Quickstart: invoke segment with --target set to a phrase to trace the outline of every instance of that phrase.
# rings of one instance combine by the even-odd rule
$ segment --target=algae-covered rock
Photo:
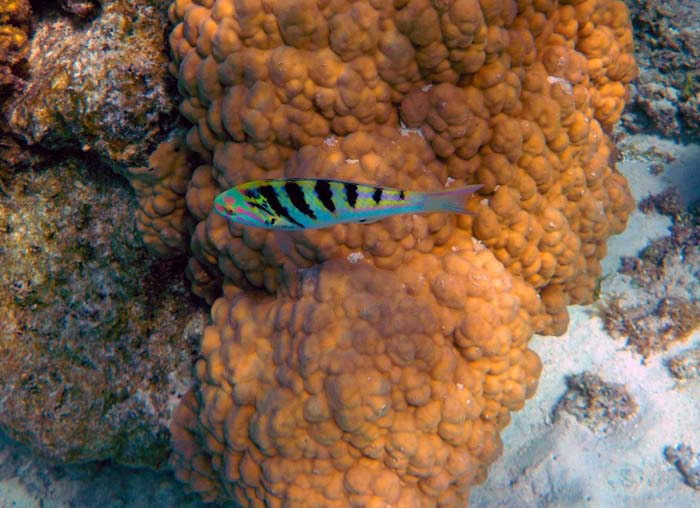
[[[165,262],[151,260],[140,243],[133,220],[134,199],[125,183],[113,175],[67,160],[48,169],[18,173],[0,196],[0,230],[4,238],[0,245],[0,307],[3,311],[0,331],[0,426],[14,438],[30,445],[42,455],[65,462],[112,458],[121,463],[160,466],[169,454],[168,427],[171,408],[190,384],[191,355],[206,320],[206,313],[195,304],[185,286],[183,261],[173,260]]]
[[[39,13],[33,29],[28,60],[28,79],[25,87],[9,99],[3,109],[3,116],[11,133],[29,144],[38,144],[51,149],[67,148],[96,152],[104,162],[116,168],[142,164],[163,131],[168,131],[176,120],[172,89],[168,90],[168,71],[167,48],[164,31],[167,21],[167,1],[142,1],[110,0],[102,3],[97,16],[83,21],[61,10]]]
[[[632,85],[631,118],[625,118],[626,127],[633,132],[648,131],[668,137],[693,141],[700,133],[700,69],[698,65],[700,41],[700,4],[695,0],[626,0],[635,31],[635,55],[640,68],[639,80]]]

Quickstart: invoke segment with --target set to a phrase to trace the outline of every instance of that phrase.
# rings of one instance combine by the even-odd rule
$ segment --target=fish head
[[[215,198],[213,206],[215,212],[234,223],[248,226],[261,227],[268,227],[266,223],[266,218],[262,216],[259,210],[249,205],[246,199],[238,189],[234,188],[222,193]]]

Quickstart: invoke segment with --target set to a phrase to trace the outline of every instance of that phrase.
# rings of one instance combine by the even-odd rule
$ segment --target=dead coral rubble
[[[668,363],[668,368],[674,378],[680,381],[693,380],[700,379],[700,347],[696,347],[685,351],[671,358]]]
[[[700,226],[697,209],[688,209],[682,204],[677,190],[671,188],[658,195],[652,196],[640,202],[639,208],[646,213],[653,211],[672,217],[671,235],[653,240],[635,257],[623,258],[620,273],[631,278],[632,282],[642,290],[635,293],[634,298],[623,295],[611,297],[599,304],[606,328],[614,337],[626,339],[628,344],[646,358],[656,352],[666,350],[670,344],[685,339],[700,323],[700,280],[698,276],[700,269]]]
[[[605,327],[612,336],[617,338],[626,339],[628,345],[633,348],[646,359],[651,355],[657,352],[666,350],[672,343],[685,339],[697,326],[700,321],[700,303],[677,298],[662,296],[657,300],[656,295],[646,295],[647,297],[633,301],[627,301],[621,297],[610,298],[602,303],[602,311]]]
[[[582,373],[569,376],[566,381],[567,390],[555,408],[554,413],[556,419],[561,418],[562,413],[567,413],[575,417],[578,422],[584,425],[594,432],[604,434],[618,428],[633,417],[637,412],[638,407],[635,401],[623,385],[605,382],[601,377],[586,371]]]
[[[637,40],[636,55],[641,70],[639,79],[632,86],[633,93],[628,115],[624,117],[625,126],[633,132],[647,131],[657,133],[663,136],[690,141],[696,140],[700,131],[700,70],[698,63],[700,55],[700,4],[695,0],[631,0],[626,2],[629,6]]]
[[[671,446],[666,447],[664,451],[665,456],[668,462],[674,465],[683,477],[685,483],[696,490],[700,490],[700,454],[696,453],[693,448],[685,444],[679,444],[674,448]]]

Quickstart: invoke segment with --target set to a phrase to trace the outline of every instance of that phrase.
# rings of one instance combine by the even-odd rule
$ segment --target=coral
[[[379,14],[386,20],[373,55],[347,56],[340,47],[316,48],[314,40],[329,29],[319,22],[304,27],[304,35],[273,30],[275,16],[291,16],[289,23],[297,23],[295,9],[243,18],[245,26],[236,28],[217,19],[236,19],[221,3],[213,10],[186,2],[175,2],[170,12],[177,24],[170,38],[184,99],[180,109],[194,125],[187,136],[187,145],[207,162],[196,169],[187,198],[189,209],[199,222],[192,244],[195,256],[189,267],[198,293],[211,299],[218,294],[222,275],[247,286],[276,291],[281,266],[303,267],[362,248],[368,260],[383,267],[398,266],[406,250],[427,250],[462,230],[477,237],[513,272],[541,291],[554,322],[544,331],[561,333],[566,326],[566,304],[590,301],[606,237],[621,230],[632,203],[623,178],[610,168],[611,144],[603,132],[623,107],[624,83],[635,74],[624,8],[618,3],[600,3],[595,17],[621,19],[617,37],[590,22],[578,32],[566,36],[571,27],[558,20],[557,12],[540,13],[530,7],[510,21],[511,29],[493,27],[491,46],[473,43],[472,52],[454,51],[416,35],[429,27],[437,13],[427,8],[424,26],[411,26],[417,4]],[[291,237],[287,252],[281,253],[273,234],[259,234],[251,240],[239,230],[229,233],[226,223],[209,214],[213,195],[239,181],[284,175],[329,176],[426,189],[442,187],[447,181],[483,183],[487,202],[475,207],[476,219],[461,218],[456,227],[444,217],[422,219],[415,225],[402,221],[388,232],[384,223],[368,228],[347,227]],[[555,19],[547,21],[539,44],[521,25],[547,19],[546,14]],[[498,43],[499,37],[520,39],[524,54],[511,54]],[[484,12],[452,13],[476,19],[475,32],[486,38]],[[619,59],[600,58],[600,45],[612,44]],[[400,120],[420,133],[401,136],[396,124]],[[370,11],[352,14],[367,23],[379,21]],[[469,37],[450,27],[450,36],[467,44]],[[587,74],[587,53],[596,63],[595,75]],[[500,14],[487,12],[497,26]],[[569,48],[580,37],[580,51]],[[408,56],[396,62],[395,53]],[[568,16],[580,15],[563,7]],[[304,58],[312,49],[317,57]]]
[[[638,406],[632,397],[623,385],[606,382],[598,376],[589,372],[569,376],[566,380],[567,390],[557,405],[554,410],[554,419],[561,419],[563,413],[568,413],[594,432],[604,434],[620,427],[637,413]]]
[[[206,321],[206,311],[186,298],[182,259],[166,263],[150,260],[141,245],[130,214],[135,202],[125,182],[99,171],[96,164],[91,170],[69,159],[44,169],[36,168],[17,173],[6,187],[7,195],[0,195],[0,229],[4,238],[0,246],[0,307],[2,311],[0,331],[0,427],[44,457],[64,462],[111,458],[121,463],[162,467],[170,452],[168,425],[173,405],[190,384],[191,350]]]
[[[645,289],[635,293],[634,297],[625,294],[613,296],[598,304],[606,327],[613,337],[625,338],[628,344],[647,359],[653,353],[665,350],[673,343],[686,338],[700,323],[700,282],[697,275],[700,270],[700,225],[698,209],[689,209],[684,206],[676,189],[672,187],[665,191],[641,201],[638,207],[645,213],[656,212],[668,215],[673,219],[670,235],[653,240],[635,257],[624,257],[619,272],[630,278],[634,285]]]
[[[136,221],[142,238],[152,251],[165,258],[177,256],[187,251],[187,245],[194,222],[185,205],[186,188],[192,173],[182,137],[177,132],[170,141],[161,143],[150,157],[148,166],[129,168],[128,173],[130,181],[136,193],[139,205],[136,215]]]
[[[700,56],[700,4],[694,0],[655,0],[633,1],[628,1],[637,40],[637,56],[640,67],[640,80],[633,84],[629,118],[625,118],[625,126],[633,132],[647,131],[678,139],[693,141],[700,133],[700,71],[697,63]]]
[[[213,325],[206,329],[196,370],[202,382],[198,398],[190,392],[174,416],[173,444],[178,453],[175,465],[178,476],[210,500],[229,494],[235,502],[258,507],[277,499],[304,506],[419,506],[431,500],[441,505],[465,506],[471,484],[485,479],[486,468],[500,452],[499,432],[510,420],[510,411],[521,408],[525,399],[533,394],[542,364],[527,346],[532,317],[543,310],[534,290],[507,272],[488,249],[475,249],[468,239],[463,248],[448,253],[412,255],[396,270],[374,269],[370,265],[339,260],[327,262],[322,269],[305,270],[294,295],[271,297],[242,291],[217,300],[212,308]],[[207,448],[197,447],[190,433],[200,427],[207,432]]]
[[[668,462],[674,465],[682,475],[686,484],[695,489],[700,491],[700,454],[696,453],[691,446],[680,444],[674,448],[670,446],[666,447],[664,451],[665,456]]]
[[[628,12],[619,0],[583,0],[567,3],[528,0],[431,2],[424,0],[360,2],[177,0],[170,6],[172,66],[183,98],[179,109],[191,125],[183,141],[195,163],[182,205],[183,178],[188,178],[175,137],[142,167],[128,172],[143,208],[136,218],[148,246],[161,256],[183,251],[190,233],[188,214],[194,219],[187,272],[196,293],[212,303],[213,324],[205,332],[196,371],[198,384],[181,402],[172,427],[176,473],[207,499],[232,500],[244,506],[465,506],[471,484],[481,481],[500,450],[499,432],[534,389],[541,365],[526,343],[533,332],[562,334],[568,323],[567,304],[591,302],[608,236],[621,231],[633,206],[626,181],[614,168],[615,151],[607,134],[623,112],[628,83],[636,74]],[[250,179],[301,176],[339,178],[422,191],[478,183],[484,187],[466,203],[473,215],[432,214],[392,218],[369,225],[349,224],[323,230],[282,233],[238,227],[210,211],[216,193]]]
[[[0,0],[0,97],[14,90],[20,83],[24,72],[23,68],[26,63],[26,58],[29,51],[28,39],[29,23],[31,12],[29,0]]]
[[[148,153],[163,137],[163,132],[171,129],[175,121],[175,107],[167,82],[167,58],[162,49],[164,43],[162,27],[165,21],[162,9],[158,9],[158,2],[142,0],[131,2],[109,0],[102,3],[98,17],[80,24],[58,11],[41,16],[35,25],[27,63],[29,78],[23,88],[9,97],[1,111],[8,130],[16,137],[31,145],[39,144],[45,148],[89,151],[98,155],[104,163],[118,169],[144,164]]]

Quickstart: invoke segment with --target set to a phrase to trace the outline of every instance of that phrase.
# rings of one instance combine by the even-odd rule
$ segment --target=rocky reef
[[[1,111],[6,124],[3,130],[30,146],[39,146],[53,150],[88,151],[98,156],[103,164],[116,170],[145,162],[147,155],[177,121],[173,82],[169,79],[165,32],[167,2],[107,0],[94,7],[93,17],[86,18],[72,13],[90,2],[49,2],[42,5],[33,18],[31,44],[26,44],[26,73],[31,77],[7,99]]]
[[[2,112],[0,215],[3,310],[0,380],[0,425],[10,435],[42,455],[64,462],[111,459],[124,464],[162,467],[169,455],[172,423],[176,473],[206,498],[250,504],[295,500],[302,505],[388,502],[400,507],[416,500],[464,505],[472,484],[482,481],[501,449],[500,432],[535,389],[541,363],[527,345],[531,333],[563,333],[568,323],[567,305],[592,301],[608,236],[623,229],[631,204],[625,182],[614,168],[616,150],[607,135],[621,114],[634,71],[631,34],[622,2],[588,0],[565,6],[531,2],[458,2],[459,9],[412,0],[391,6],[323,7],[314,16],[315,2],[299,2],[299,8],[245,8],[226,1],[107,1],[38,3],[31,18],[27,2],[0,3],[0,23],[25,34],[0,57],[0,76],[9,76]],[[280,237],[228,226],[209,211],[215,193],[238,182],[267,176],[325,176],[424,189],[481,182],[485,188],[469,205],[475,217],[431,216]],[[680,0],[673,13],[631,2],[631,19],[637,29],[642,76],[634,85],[624,125],[688,140],[697,132],[695,76],[689,66],[694,32],[674,29],[688,5]],[[314,483],[310,455],[320,464],[327,491]],[[171,31],[172,65],[165,39]],[[118,175],[128,175],[134,193]]]
[[[630,1],[626,2],[630,10],[637,42],[636,58],[639,64],[645,70],[632,88],[633,92],[629,114],[624,120],[625,127],[632,132],[654,133],[688,142],[697,141],[700,131],[700,70],[698,64],[700,60],[700,13],[696,0],[674,0],[662,1],[652,0]]]
[[[19,173],[0,197],[0,226],[4,239],[0,252],[3,318],[0,322],[0,373],[0,424],[12,437],[32,445],[41,455],[65,462],[112,458],[124,464],[161,466],[169,455],[168,425],[173,406],[189,384],[193,351],[207,319],[204,310],[189,298],[183,275],[183,260],[167,262],[150,259],[141,244],[132,219],[133,197],[126,185],[100,171],[99,164],[86,165],[74,159]]]
[[[31,12],[29,0],[3,0],[0,4],[0,102],[8,94],[20,87],[26,72],[26,60],[29,49],[28,39],[29,23]]]
[[[1,104],[0,223],[3,239],[0,257],[2,264],[2,369],[0,424],[14,438],[31,445],[39,454],[64,462],[112,458],[125,464],[161,467],[169,454],[168,426],[173,405],[189,382],[193,348],[207,318],[203,310],[189,295],[183,276],[183,261],[160,262],[149,258],[133,225],[134,196],[116,172],[147,159],[147,154],[176,122],[164,40],[165,3],[108,1],[103,3],[61,2],[37,4],[31,17],[28,2],[3,2],[0,9],[1,23],[32,34],[22,46],[21,64],[7,66],[16,78]],[[136,45],[143,48],[137,58],[131,56]]]

